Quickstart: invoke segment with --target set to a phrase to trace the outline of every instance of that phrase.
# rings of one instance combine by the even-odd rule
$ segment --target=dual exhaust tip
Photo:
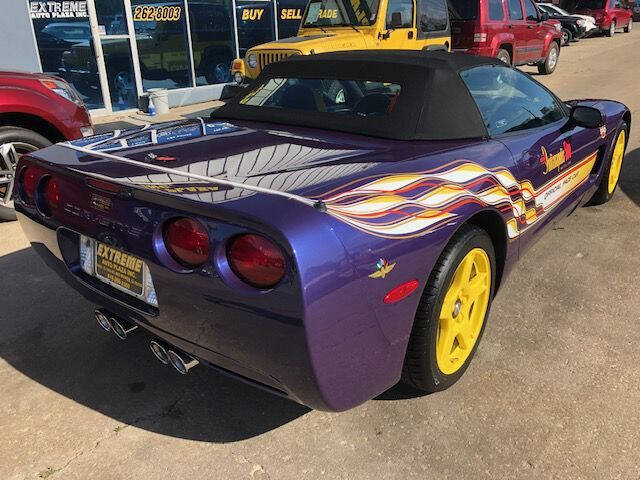
[[[149,345],[152,352],[157,359],[164,365],[170,365],[181,374],[186,375],[191,369],[199,364],[199,361],[193,357],[183,352],[175,350],[168,346],[156,340],[152,340]],[[104,309],[97,309],[94,313],[98,324],[103,330],[113,332],[120,340],[126,340],[129,335],[138,329],[138,326],[117,317]]]
[[[103,309],[97,309],[95,312],[95,316],[99,326],[104,330],[108,332],[111,331],[121,340],[126,340],[127,336],[139,328],[138,326],[118,318]]]
[[[165,365],[172,365],[176,371],[185,376],[191,369],[199,364],[199,361],[191,356],[183,352],[173,350],[158,341],[152,340],[149,345],[152,352],[159,361]]]

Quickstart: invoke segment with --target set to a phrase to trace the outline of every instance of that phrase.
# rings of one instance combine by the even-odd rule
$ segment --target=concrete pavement
[[[565,99],[595,96],[625,101],[636,115],[619,189],[614,199],[604,206],[584,208],[561,222],[524,256],[496,299],[477,357],[461,381],[448,391],[424,397],[397,387],[360,407],[340,414],[317,412],[260,391],[201,367],[185,378],[153,360],[142,334],[122,343],[99,329],[91,317],[92,307],[58,279],[29,248],[16,223],[0,224],[0,291],[4,294],[0,312],[0,479],[13,480],[48,478],[55,480],[178,478],[193,479],[511,479],[640,479],[640,412],[639,292],[640,250],[640,89],[640,29],[629,34],[587,39],[562,50],[558,70],[551,76],[538,78]]]

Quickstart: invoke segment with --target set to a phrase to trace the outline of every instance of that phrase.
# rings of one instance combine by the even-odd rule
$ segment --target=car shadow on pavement
[[[636,205],[640,206],[640,148],[636,148],[635,150],[629,151],[625,155],[619,182],[619,187]]]
[[[29,248],[0,257],[0,270],[4,277],[0,295],[0,357],[19,372],[43,386],[87,407],[100,412],[122,423],[166,435],[195,440],[224,443],[237,441],[260,435],[305,415],[310,409],[229,378],[209,368],[198,367],[185,377],[155,360],[148,348],[149,337],[141,332],[123,342],[98,327],[93,316],[93,307],[49,270],[37,255]],[[28,384],[12,394],[24,399],[42,394],[41,387]],[[12,402],[11,395],[2,394],[3,402]]]

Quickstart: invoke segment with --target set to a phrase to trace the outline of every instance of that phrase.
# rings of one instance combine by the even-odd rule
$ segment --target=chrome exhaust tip
[[[167,353],[168,358],[171,364],[180,374],[185,375],[189,372],[189,370],[198,365],[199,361],[187,354],[182,352],[176,352],[173,350],[168,350]]]
[[[149,346],[151,350],[154,355],[159,361],[165,365],[168,365],[170,362],[166,348],[159,342],[154,340],[150,342]]]
[[[118,338],[122,340],[126,340],[127,336],[133,332],[138,329],[138,326],[112,316],[109,320],[111,329]]]
[[[108,332],[111,331],[111,324],[106,312],[102,309],[96,309],[94,312],[96,320],[99,326],[104,330]]]

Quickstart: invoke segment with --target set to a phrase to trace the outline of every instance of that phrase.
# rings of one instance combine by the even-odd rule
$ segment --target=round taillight
[[[21,172],[20,183],[21,191],[23,194],[23,200],[30,202],[34,201],[40,171],[34,167],[27,167]]]
[[[273,287],[283,278],[285,271],[285,258],[280,248],[270,240],[262,236],[253,234],[239,235],[230,241],[227,252],[228,261],[235,274],[245,282],[255,287],[264,289]]]
[[[54,210],[58,208],[60,204],[60,193],[58,181],[54,178],[50,177],[46,177],[41,183],[39,188],[38,207],[42,214],[46,216],[50,216]]]
[[[201,223],[195,220],[184,217],[169,220],[165,225],[163,233],[164,241],[167,250],[176,261],[185,267],[190,268],[198,267],[207,261],[210,255],[210,241],[207,231]]]

